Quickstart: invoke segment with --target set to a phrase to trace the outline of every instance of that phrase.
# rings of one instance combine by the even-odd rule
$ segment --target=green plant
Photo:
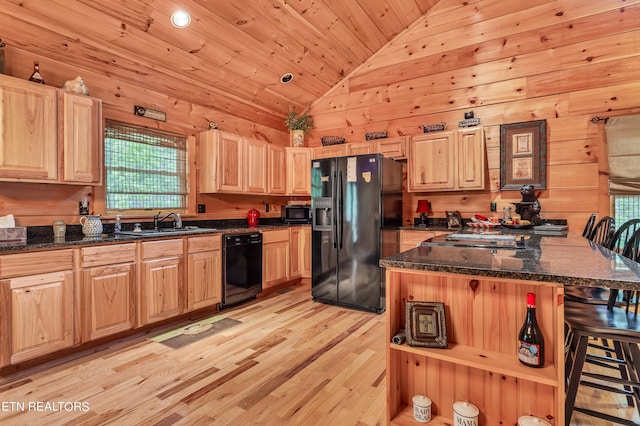
[[[290,111],[287,115],[285,121],[285,126],[290,130],[303,130],[307,134],[312,127],[313,129],[313,122],[311,116],[306,113],[304,113],[297,117],[295,111]]]

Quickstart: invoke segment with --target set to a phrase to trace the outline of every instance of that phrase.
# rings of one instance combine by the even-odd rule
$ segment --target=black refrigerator
[[[398,252],[399,229],[402,224],[402,164],[390,159],[386,159],[380,154],[362,155],[312,160],[311,175],[312,239],[312,297],[314,301],[380,313],[385,311],[385,293],[384,274],[379,265],[379,259]]]

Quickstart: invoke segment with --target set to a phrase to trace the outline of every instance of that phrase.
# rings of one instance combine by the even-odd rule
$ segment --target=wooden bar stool
[[[588,408],[574,406],[579,385],[587,386],[631,397],[637,410],[640,406],[640,351],[638,347],[640,340],[640,321],[633,315],[619,308],[608,309],[606,305],[587,304],[568,301],[565,305],[565,323],[570,332],[565,354],[565,374],[567,382],[565,405],[566,426],[569,426],[573,410],[587,415],[625,425],[637,425],[637,423]],[[606,365],[611,364],[623,366],[627,374],[620,377],[582,371],[588,357],[592,359],[599,359]],[[614,358],[587,353],[590,338],[610,341],[621,348],[621,358]]]

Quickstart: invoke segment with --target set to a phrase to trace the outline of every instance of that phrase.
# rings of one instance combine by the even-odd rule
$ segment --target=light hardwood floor
[[[173,349],[140,336],[112,344],[100,351],[64,363],[50,364],[29,371],[0,378],[0,424],[15,425],[251,425],[381,425],[385,423],[385,337],[384,316],[315,303],[311,301],[309,284],[303,284],[220,313],[243,323],[179,349]],[[637,421],[634,410],[589,389],[578,397],[589,405],[604,404],[619,415],[625,413]],[[576,414],[572,425],[611,425]],[[71,405],[56,407],[45,403],[84,404],[74,410]],[[30,408],[28,402],[41,404]]]

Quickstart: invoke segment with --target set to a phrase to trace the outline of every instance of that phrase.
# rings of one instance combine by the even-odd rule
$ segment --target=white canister
[[[544,420],[540,418],[533,416],[521,416],[518,420],[518,426],[551,426],[551,424]]]
[[[82,226],[82,231],[85,236],[96,236],[102,234],[103,230],[103,225],[100,219],[100,215],[90,215],[86,216],[81,216],[79,221]]]
[[[412,400],[413,402],[413,411],[414,419],[420,422],[425,423],[431,421],[431,400],[427,397],[423,395],[415,395]]]
[[[467,402],[462,401],[458,401],[453,404],[454,419],[453,426],[478,426],[478,422],[479,410],[474,404]]]

